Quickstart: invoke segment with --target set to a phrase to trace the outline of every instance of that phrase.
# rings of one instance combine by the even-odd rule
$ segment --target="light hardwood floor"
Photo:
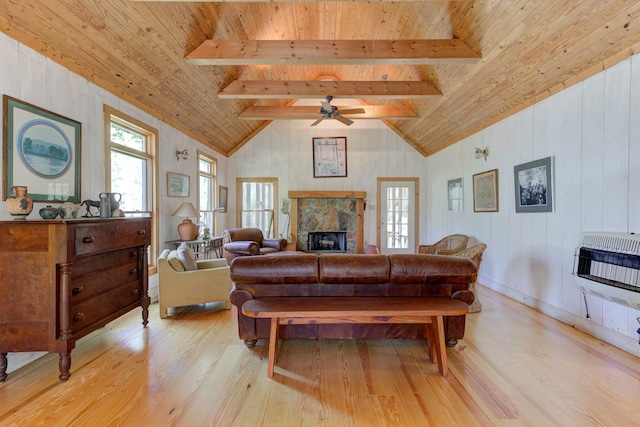
[[[176,316],[161,321],[157,304],[152,305],[149,327],[143,330],[138,309],[81,340],[72,354],[72,376],[65,384],[58,381],[57,355],[49,355],[15,372],[0,387],[0,426],[166,426],[523,426],[640,426],[640,363],[639,359],[487,289],[479,288],[484,311],[468,315],[466,338],[448,352],[450,375],[446,379],[438,373],[437,365],[429,362],[424,342],[408,340],[328,340],[324,341],[290,340],[281,342],[274,380],[267,379],[267,341],[260,340],[255,348],[248,350],[238,338],[234,313],[214,303],[172,311]]]

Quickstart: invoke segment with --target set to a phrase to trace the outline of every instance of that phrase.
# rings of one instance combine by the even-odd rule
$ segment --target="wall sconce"
[[[185,149],[181,151],[179,150],[176,151],[176,156],[178,162],[180,159],[187,160],[190,158],[189,150]]]
[[[488,148],[483,149],[483,150],[479,148],[475,148],[475,158],[477,159],[484,158],[485,162],[487,160],[488,152]]]

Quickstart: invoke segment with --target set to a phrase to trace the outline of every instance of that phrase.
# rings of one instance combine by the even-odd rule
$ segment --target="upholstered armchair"
[[[230,294],[232,285],[228,263],[226,259],[191,260],[191,264],[196,268],[191,270],[186,270],[184,264],[177,255],[177,251],[164,250],[157,260],[159,291],[160,318],[166,318],[168,307],[177,307],[219,301],[224,301],[224,309],[230,309]]]
[[[419,245],[418,249],[418,253],[425,254],[453,255],[461,251],[466,248],[469,238],[468,236],[461,234],[453,234],[445,237],[434,244],[430,245]]]
[[[478,271],[479,271],[482,260],[483,254],[487,247],[487,244],[481,243],[469,247],[455,254],[454,256],[468,258],[476,264]],[[469,313],[481,312],[482,308],[480,301],[477,294],[476,285],[477,281],[473,283],[471,283],[469,288],[473,293],[475,298],[473,303],[469,307]]]
[[[285,251],[288,243],[286,239],[279,238],[265,239],[262,232],[259,228],[237,228],[233,229],[228,229],[223,232],[223,245],[224,253],[229,263],[236,257],[240,256],[255,255],[261,255],[274,252]]]

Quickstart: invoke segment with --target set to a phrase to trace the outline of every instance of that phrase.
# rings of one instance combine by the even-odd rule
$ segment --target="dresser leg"
[[[150,297],[146,296],[147,297],[142,297],[141,301],[142,311],[142,321],[143,327],[146,327],[148,323],[148,315],[149,311],[148,309],[150,302]]]
[[[6,372],[7,368],[7,353],[0,353],[0,383],[4,382],[6,380],[7,376]]]
[[[65,353],[59,353],[60,358],[59,359],[59,366],[60,374],[59,378],[62,382],[68,380],[71,374],[70,371],[71,361],[70,352]]]

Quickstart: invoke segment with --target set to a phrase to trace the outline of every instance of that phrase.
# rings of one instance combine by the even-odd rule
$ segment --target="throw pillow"
[[[192,271],[198,269],[194,253],[191,249],[186,243],[182,243],[177,250],[177,254],[185,269],[185,271]]]
[[[184,272],[185,270],[184,266],[178,256],[177,251],[178,250],[171,250],[167,258],[167,261],[172,268],[176,271],[180,272]]]

